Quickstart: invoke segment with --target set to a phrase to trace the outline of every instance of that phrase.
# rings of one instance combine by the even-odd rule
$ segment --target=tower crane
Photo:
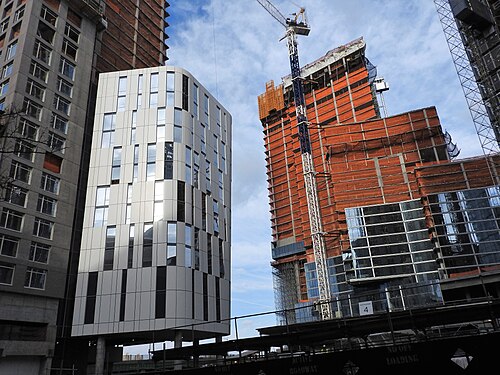
[[[332,318],[330,287],[328,281],[326,261],[326,249],[319,205],[316,181],[316,174],[313,162],[310,137],[306,112],[306,107],[299,62],[297,42],[297,35],[307,36],[310,32],[305,13],[305,8],[300,8],[299,12],[293,14],[294,18],[286,18],[269,0],[257,0],[264,9],[281,24],[286,28],[286,34],[290,65],[295,108],[296,108],[297,128],[300,147],[308,210],[312,242],[318,283],[319,297],[319,308],[321,319],[323,320]]]

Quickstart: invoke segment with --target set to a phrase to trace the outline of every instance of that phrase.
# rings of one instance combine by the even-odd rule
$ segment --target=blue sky
[[[181,66],[191,72],[233,115],[232,274],[232,317],[275,310],[270,261],[270,245],[271,237],[263,140],[257,105],[257,96],[265,91],[265,83],[272,79],[277,85],[289,71],[286,41],[279,42],[285,31],[255,0],[221,0],[173,0],[169,9],[169,65]],[[312,31],[308,37],[299,37],[299,52],[302,65],[317,59],[331,49],[362,36],[367,43],[366,56],[377,67],[379,77],[384,77],[391,89],[384,95],[389,115],[430,106],[436,106],[443,126],[450,133],[462,152],[460,157],[479,155],[481,151],[474,128],[434,5],[432,0],[335,0],[302,0],[300,5],[305,6]],[[252,335],[257,327],[274,324],[273,318],[243,321],[238,328],[240,335]],[[298,9],[292,1],[274,0],[274,4],[287,16]]]

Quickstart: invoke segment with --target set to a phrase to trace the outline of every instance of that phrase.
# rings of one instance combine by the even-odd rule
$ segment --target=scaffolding
[[[479,31],[476,24],[467,24],[455,18],[449,0],[434,0],[435,4],[450,51],[471,115],[485,157],[496,154],[500,151],[499,143],[500,139],[500,115],[499,100],[494,91],[491,81],[488,77],[488,72],[481,55],[481,47],[478,42]],[[499,183],[498,176],[495,175],[498,165],[492,164],[489,169],[493,180]],[[491,162],[495,163],[496,158],[487,158]]]
[[[292,324],[296,322],[295,309],[296,305],[299,301],[298,295],[300,287],[298,284],[299,276],[299,264],[298,260],[291,261],[293,262],[274,263],[272,269],[274,288],[275,304],[277,311],[277,324]]]

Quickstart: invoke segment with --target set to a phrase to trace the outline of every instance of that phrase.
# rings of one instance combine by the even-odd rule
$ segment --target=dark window
[[[174,147],[172,142],[165,142],[165,147],[164,151],[165,155],[164,170],[164,179],[173,179],[173,157]]]
[[[221,319],[221,307],[220,303],[221,298],[220,293],[220,278],[216,277],[215,280],[215,290],[216,296],[215,294],[216,310],[216,318],[219,323]]]
[[[123,269],[122,272],[122,279],[121,290],[120,305],[119,320],[124,322],[125,318],[126,296],[127,282],[127,269]]]
[[[209,318],[208,303],[208,277],[206,273],[203,273],[203,319],[207,322]]]
[[[166,314],[166,266],[158,267],[157,266],[156,283],[156,291],[155,312],[155,318],[165,318]]]
[[[85,309],[84,324],[90,324],[94,323],[94,318],[96,301],[97,287],[98,276],[98,272],[90,272],[88,278],[87,290],[86,303]]]
[[[116,235],[116,227],[112,226],[113,227],[107,227],[106,236],[105,248],[104,255],[104,270],[111,270],[113,269],[114,259],[115,241]]]
[[[135,230],[135,226],[132,224],[131,226],[130,224],[129,235],[128,251],[127,266],[128,268],[132,268],[133,266],[134,245]]]
[[[153,224],[151,223],[145,223],[144,226],[143,244],[142,267],[151,267],[152,265],[152,258],[153,236]]]
[[[189,97],[188,92],[189,82],[189,78],[185,75],[183,75],[182,90],[182,109],[186,111],[188,111],[188,107]]]
[[[185,220],[185,182],[181,181],[178,181],[177,186],[177,221],[182,222],[186,221]]]
[[[207,234],[207,255],[208,269],[208,273],[211,274],[212,274],[212,235],[208,233]]]
[[[223,242],[223,240],[222,239],[219,239],[219,265],[220,277],[223,278],[224,278],[225,274],[224,259]]]

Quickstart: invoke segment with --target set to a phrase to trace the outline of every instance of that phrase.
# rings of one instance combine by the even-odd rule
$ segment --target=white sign
[[[360,316],[365,315],[369,315],[373,314],[373,308],[372,301],[365,301],[359,303],[359,310]]]

